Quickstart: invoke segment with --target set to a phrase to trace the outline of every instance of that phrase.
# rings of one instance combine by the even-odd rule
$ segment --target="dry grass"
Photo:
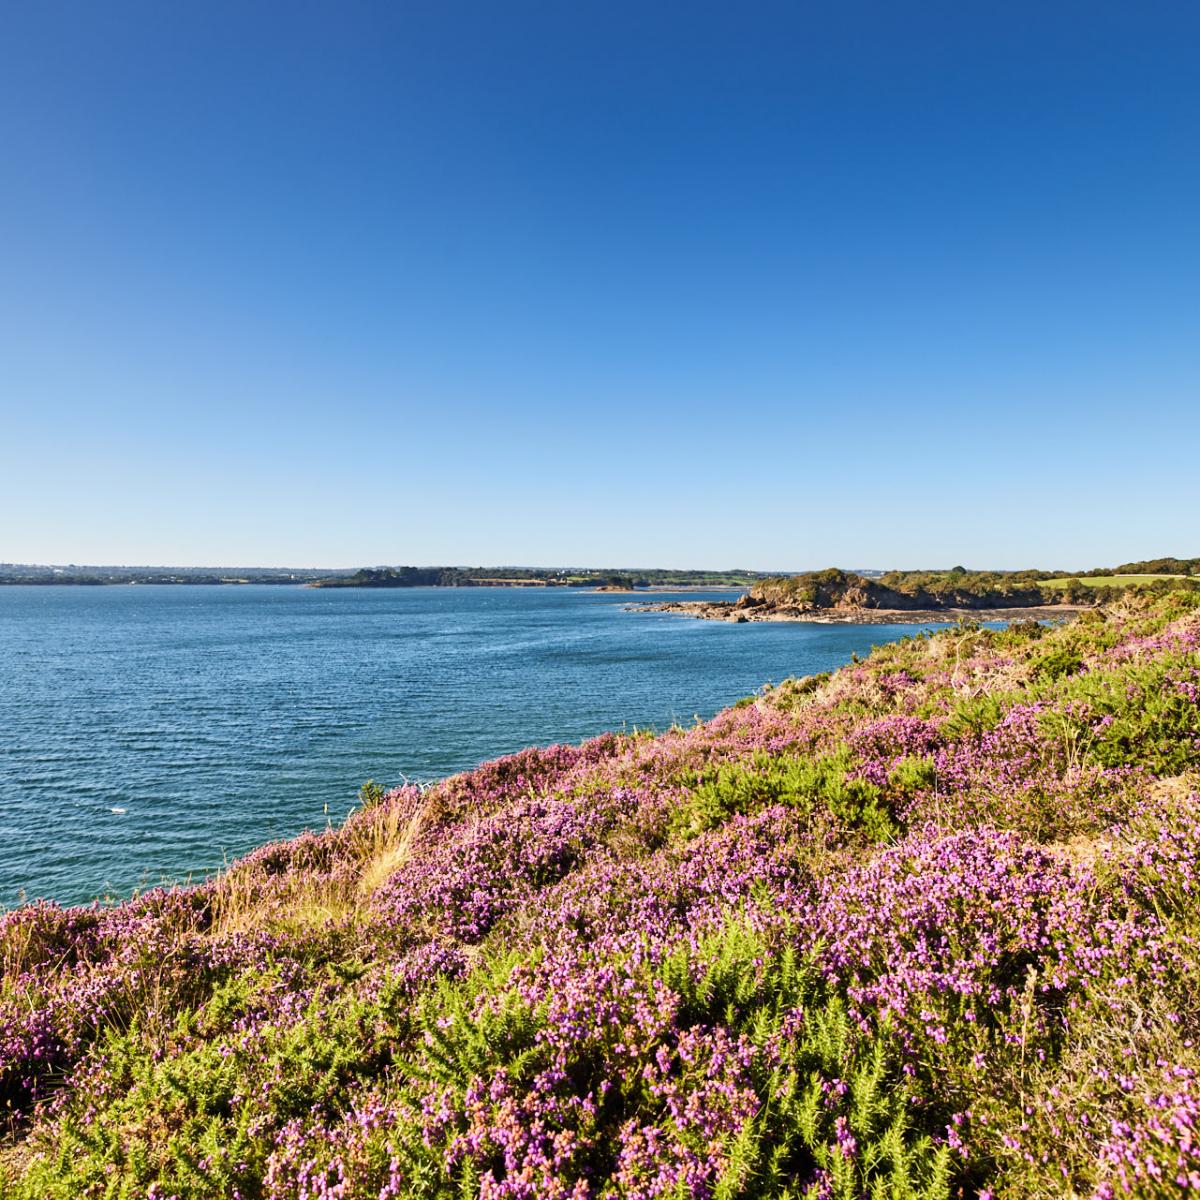
[[[367,822],[365,831],[354,830],[361,867],[358,875],[357,892],[360,897],[370,895],[406,861],[413,845],[430,815],[431,805],[429,798],[425,798],[412,816],[406,816],[395,806],[374,821]]]
[[[28,968],[36,965],[45,956],[39,955],[31,956],[31,948],[34,942],[35,926],[31,920],[10,925],[0,937],[0,979],[15,979]]]
[[[1067,576],[1054,579],[1041,581],[1040,586],[1058,590],[1075,583],[1090,587],[1124,587],[1151,584],[1165,580],[1190,578],[1182,574],[1129,574],[1079,578]]]
[[[286,929],[292,931],[321,926],[345,918],[351,911],[338,888],[325,879],[302,875],[271,880],[267,885],[255,871],[235,869],[220,879],[211,904],[212,921],[208,932],[215,938],[221,939],[258,929]]]
[[[1093,868],[1095,864],[1108,858],[1115,850],[1117,843],[1105,836],[1078,834],[1066,840],[1051,843],[1045,848],[1054,856],[1064,861],[1073,869],[1085,870]]]
[[[15,1180],[22,1175],[36,1153],[27,1139],[7,1144],[0,1140],[0,1195],[4,1195],[3,1188],[6,1181]],[[0,1139],[7,1136],[15,1136],[15,1134],[0,1135]]]
[[[1150,794],[1156,798],[1180,801],[1185,800],[1200,787],[1200,778],[1195,774],[1184,774],[1171,777],[1157,779],[1151,782],[1149,789]]]
[[[361,812],[335,835],[336,843],[327,872],[305,870],[268,875],[257,863],[237,864],[218,878],[211,906],[210,934],[218,939],[261,928],[297,930],[354,920],[368,904],[373,893],[406,861],[420,833],[432,817],[433,801],[426,795],[413,812],[404,803],[383,803]]]
[[[1076,869],[1091,869],[1100,864],[1117,859],[1128,850],[1128,843],[1105,833],[1079,833],[1069,838],[1049,843],[1045,849]],[[1146,789],[1146,795],[1156,800],[1182,801],[1196,791],[1200,782],[1194,774],[1151,780]]]

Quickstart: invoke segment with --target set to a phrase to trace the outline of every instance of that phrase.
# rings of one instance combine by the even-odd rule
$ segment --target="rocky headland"
[[[1089,606],[1061,604],[986,609],[962,607],[918,609],[837,607],[828,609],[764,605],[743,605],[742,601],[692,601],[682,600],[627,605],[628,611],[661,612],[699,619],[743,623],[755,621],[827,623],[832,624],[926,624],[971,619],[993,621],[1065,619]]]
[[[898,586],[836,569],[762,581],[741,597],[730,601],[698,600],[661,601],[628,606],[630,610],[668,613],[700,619],[735,622],[772,621],[878,624],[925,624],[970,618],[996,621],[1063,618],[1091,606],[1065,602],[1035,584],[997,584],[989,578],[985,586],[979,578],[963,572],[958,578],[951,572],[933,585]]]

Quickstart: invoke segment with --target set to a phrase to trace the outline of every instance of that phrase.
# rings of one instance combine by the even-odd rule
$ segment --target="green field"
[[[1065,577],[1041,581],[1040,586],[1052,588],[1064,588],[1073,581],[1092,587],[1121,587],[1152,583],[1166,579],[1188,578],[1182,575],[1160,574],[1123,574],[1080,578],[1076,577]]]

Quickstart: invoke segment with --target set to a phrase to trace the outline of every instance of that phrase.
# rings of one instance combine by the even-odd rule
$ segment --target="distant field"
[[[1127,574],[1079,578],[1077,581],[1087,586],[1100,587],[1116,587],[1150,583],[1167,579],[1189,578],[1187,576],[1166,574]],[[1063,577],[1061,578],[1041,581],[1041,586],[1052,588],[1064,588],[1077,577]]]

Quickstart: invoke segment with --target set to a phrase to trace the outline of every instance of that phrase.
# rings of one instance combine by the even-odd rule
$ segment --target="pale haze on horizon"
[[[118,0],[108,6],[12,6],[0,42],[0,561],[48,563],[353,567],[380,563],[795,568],[826,566],[1090,567],[1164,555],[1198,555],[1195,451],[1200,448],[1199,9],[1173,4],[845,5],[215,4],[182,9]]]

